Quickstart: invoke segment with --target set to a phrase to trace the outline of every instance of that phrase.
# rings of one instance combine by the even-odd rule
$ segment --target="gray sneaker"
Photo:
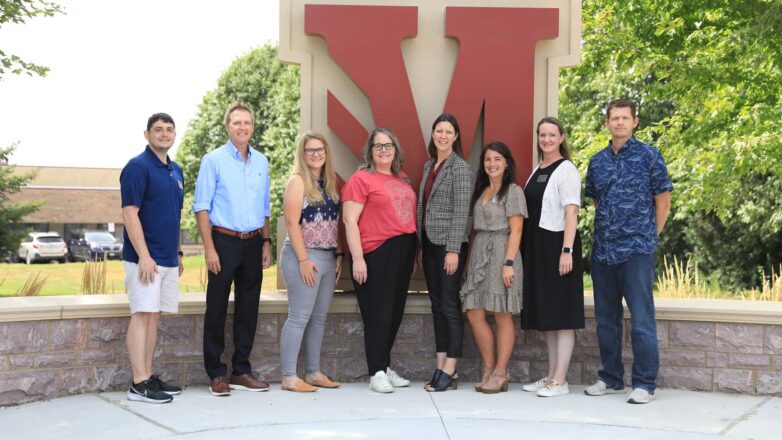
[[[601,396],[607,394],[623,394],[627,392],[624,387],[617,389],[613,388],[609,388],[606,383],[599,379],[597,382],[592,385],[588,386],[584,391],[585,394],[591,396]]]
[[[635,388],[630,395],[627,402],[633,404],[645,404],[650,402],[655,399],[655,395],[642,388]]]

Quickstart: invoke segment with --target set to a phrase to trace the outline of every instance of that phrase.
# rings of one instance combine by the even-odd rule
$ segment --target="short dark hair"
[[[442,122],[447,122],[452,125],[457,136],[453,144],[453,150],[458,156],[462,157],[461,138],[460,128],[456,119],[454,116],[448,113],[443,113],[435,119],[432,125],[432,131],[434,131],[436,125]],[[434,142],[433,135],[431,135],[427,150],[427,151],[430,158],[437,158],[437,151]]]
[[[149,117],[148,119],[146,131],[150,131],[154,123],[158,121],[161,121],[165,123],[170,123],[176,127],[175,123],[172,117],[166,113],[156,113]]]
[[[633,118],[637,118],[637,108],[635,102],[631,100],[627,99],[617,99],[609,102],[606,111],[606,119],[609,119],[610,117],[611,110],[615,108],[630,108]]]

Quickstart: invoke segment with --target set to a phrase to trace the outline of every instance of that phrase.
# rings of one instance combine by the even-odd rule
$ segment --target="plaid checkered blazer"
[[[419,193],[417,211],[417,227],[420,243],[423,220],[423,215],[426,215],[425,220],[427,237],[433,244],[446,247],[447,252],[460,252],[461,244],[469,239],[466,231],[472,187],[474,183],[473,174],[468,163],[453,152],[445,161],[434,182],[424,213],[423,208],[425,185],[436,160],[431,159],[425,163]]]

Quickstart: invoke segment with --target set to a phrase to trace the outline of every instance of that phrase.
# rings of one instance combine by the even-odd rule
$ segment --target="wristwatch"
[[[514,262],[514,260],[510,259],[506,259],[504,263],[504,266],[508,266],[512,267]]]
[[[263,237],[262,240],[264,243],[268,243],[271,244],[271,238],[267,237]]]
[[[563,247],[562,249],[562,253],[572,254],[573,252],[573,248],[571,247]]]

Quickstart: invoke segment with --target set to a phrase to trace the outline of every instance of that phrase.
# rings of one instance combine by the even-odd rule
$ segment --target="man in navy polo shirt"
[[[622,362],[623,322],[623,297],[631,314],[631,336],[633,355],[632,378],[633,390],[627,403],[647,403],[654,399],[659,360],[653,292],[655,253],[658,240],[670,210],[670,194],[673,189],[663,158],[658,150],[637,140],[632,134],[639,121],[633,101],[619,99],[609,103],[605,123],[611,135],[610,144],[590,159],[586,182],[586,196],[592,198],[596,206],[594,241],[592,252],[592,274],[598,342],[603,368],[598,371],[599,381],[585,389],[585,394],[595,396],[609,394],[624,393],[624,366]]]
[[[179,387],[162,381],[158,375],[153,374],[152,363],[157,337],[158,323],[162,312],[176,313],[178,309],[179,281],[183,269],[179,247],[179,233],[184,194],[183,176],[181,168],[166,155],[175,141],[175,125],[172,117],[164,113],[158,113],[149,117],[144,135],[148,142],[144,152],[130,160],[120,174],[123,219],[125,227],[124,237],[123,260],[125,271],[125,283],[130,305],[131,316],[126,337],[127,347],[133,373],[133,380],[127,395],[129,400],[151,403],[168,403],[183,390]]]

